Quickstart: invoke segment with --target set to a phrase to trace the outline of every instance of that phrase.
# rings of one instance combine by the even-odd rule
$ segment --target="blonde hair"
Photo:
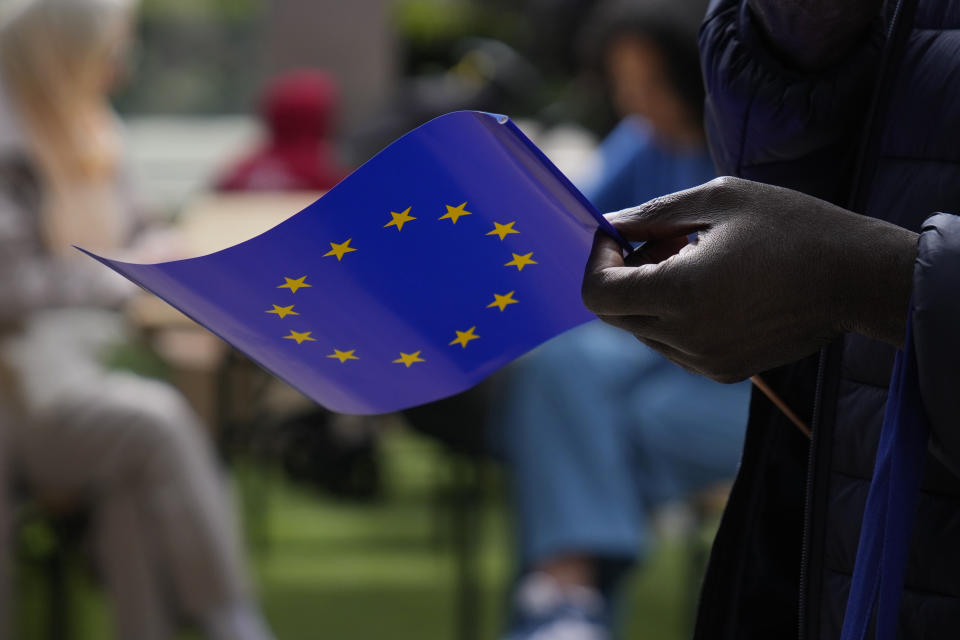
[[[133,5],[131,0],[6,0],[11,3],[0,17],[0,63],[8,89],[27,130],[28,142],[42,172],[52,181],[99,178],[113,171],[119,154],[119,144],[107,99],[104,74],[111,56],[115,55]]]
[[[68,252],[71,243],[108,246],[121,242],[121,206],[114,191],[122,146],[117,125],[107,97],[107,70],[123,41],[135,0],[0,0],[7,5],[0,10],[0,67],[7,94],[24,127],[26,150],[45,184],[45,200],[41,214],[47,243],[52,252]]]

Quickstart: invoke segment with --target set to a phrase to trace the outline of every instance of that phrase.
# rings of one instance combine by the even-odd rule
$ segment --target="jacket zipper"
[[[798,640],[807,640],[809,633],[805,633],[808,605],[807,589],[810,570],[809,566],[812,522],[812,494],[816,480],[816,466],[821,418],[823,387],[825,376],[829,346],[820,349],[812,421],[804,506],[804,523],[801,552],[801,564],[798,600]],[[864,173],[867,152],[870,145],[871,135],[877,126],[881,97],[891,81],[888,75],[892,51],[896,46],[895,38],[898,34],[904,12],[912,10],[917,4],[908,0],[896,0],[887,29],[879,66],[877,84],[868,110],[852,182],[852,187],[848,200],[848,208],[855,211],[859,210],[858,201],[864,196],[861,192],[865,180]]]

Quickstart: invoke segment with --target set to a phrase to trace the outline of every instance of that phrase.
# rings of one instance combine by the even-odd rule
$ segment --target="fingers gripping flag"
[[[591,319],[579,296],[580,284],[593,235],[599,225],[616,235],[603,218],[507,117],[477,112],[456,112],[436,119],[400,138],[307,208],[259,237],[207,256],[156,264],[133,264],[92,256],[163,299],[325,407],[342,413],[369,414],[400,410],[464,391],[513,359],[555,335]]]

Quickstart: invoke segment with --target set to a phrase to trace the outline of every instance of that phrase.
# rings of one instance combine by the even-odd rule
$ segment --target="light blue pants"
[[[685,371],[638,342],[633,336],[597,321],[565,333],[519,360],[506,372],[500,397],[490,425],[491,443],[511,470],[516,509],[521,569],[563,553],[581,553],[628,564],[642,557],[650,543],[649,512],[653,505],[680,498],[733,476],[738,463],[748,411],[749,382],[726,386]]]

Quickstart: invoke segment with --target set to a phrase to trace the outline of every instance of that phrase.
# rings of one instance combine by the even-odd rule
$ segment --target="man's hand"
[[[607,217],[627,239],[648,242],[642,250],[625,261],[618,243],[600,231],[596,237],[582,287],[585,306],[607,322],[635,334],[642,341],[684,367],[723,382],[733,382],[810,354],[841,332],[854,331],[898,345],[902,344],[918,235],[885,222],[865,217],[796,191],[725,177],[686,191],[672,194]],[[697,241],[687,244],[687,234],[697,233]]]

